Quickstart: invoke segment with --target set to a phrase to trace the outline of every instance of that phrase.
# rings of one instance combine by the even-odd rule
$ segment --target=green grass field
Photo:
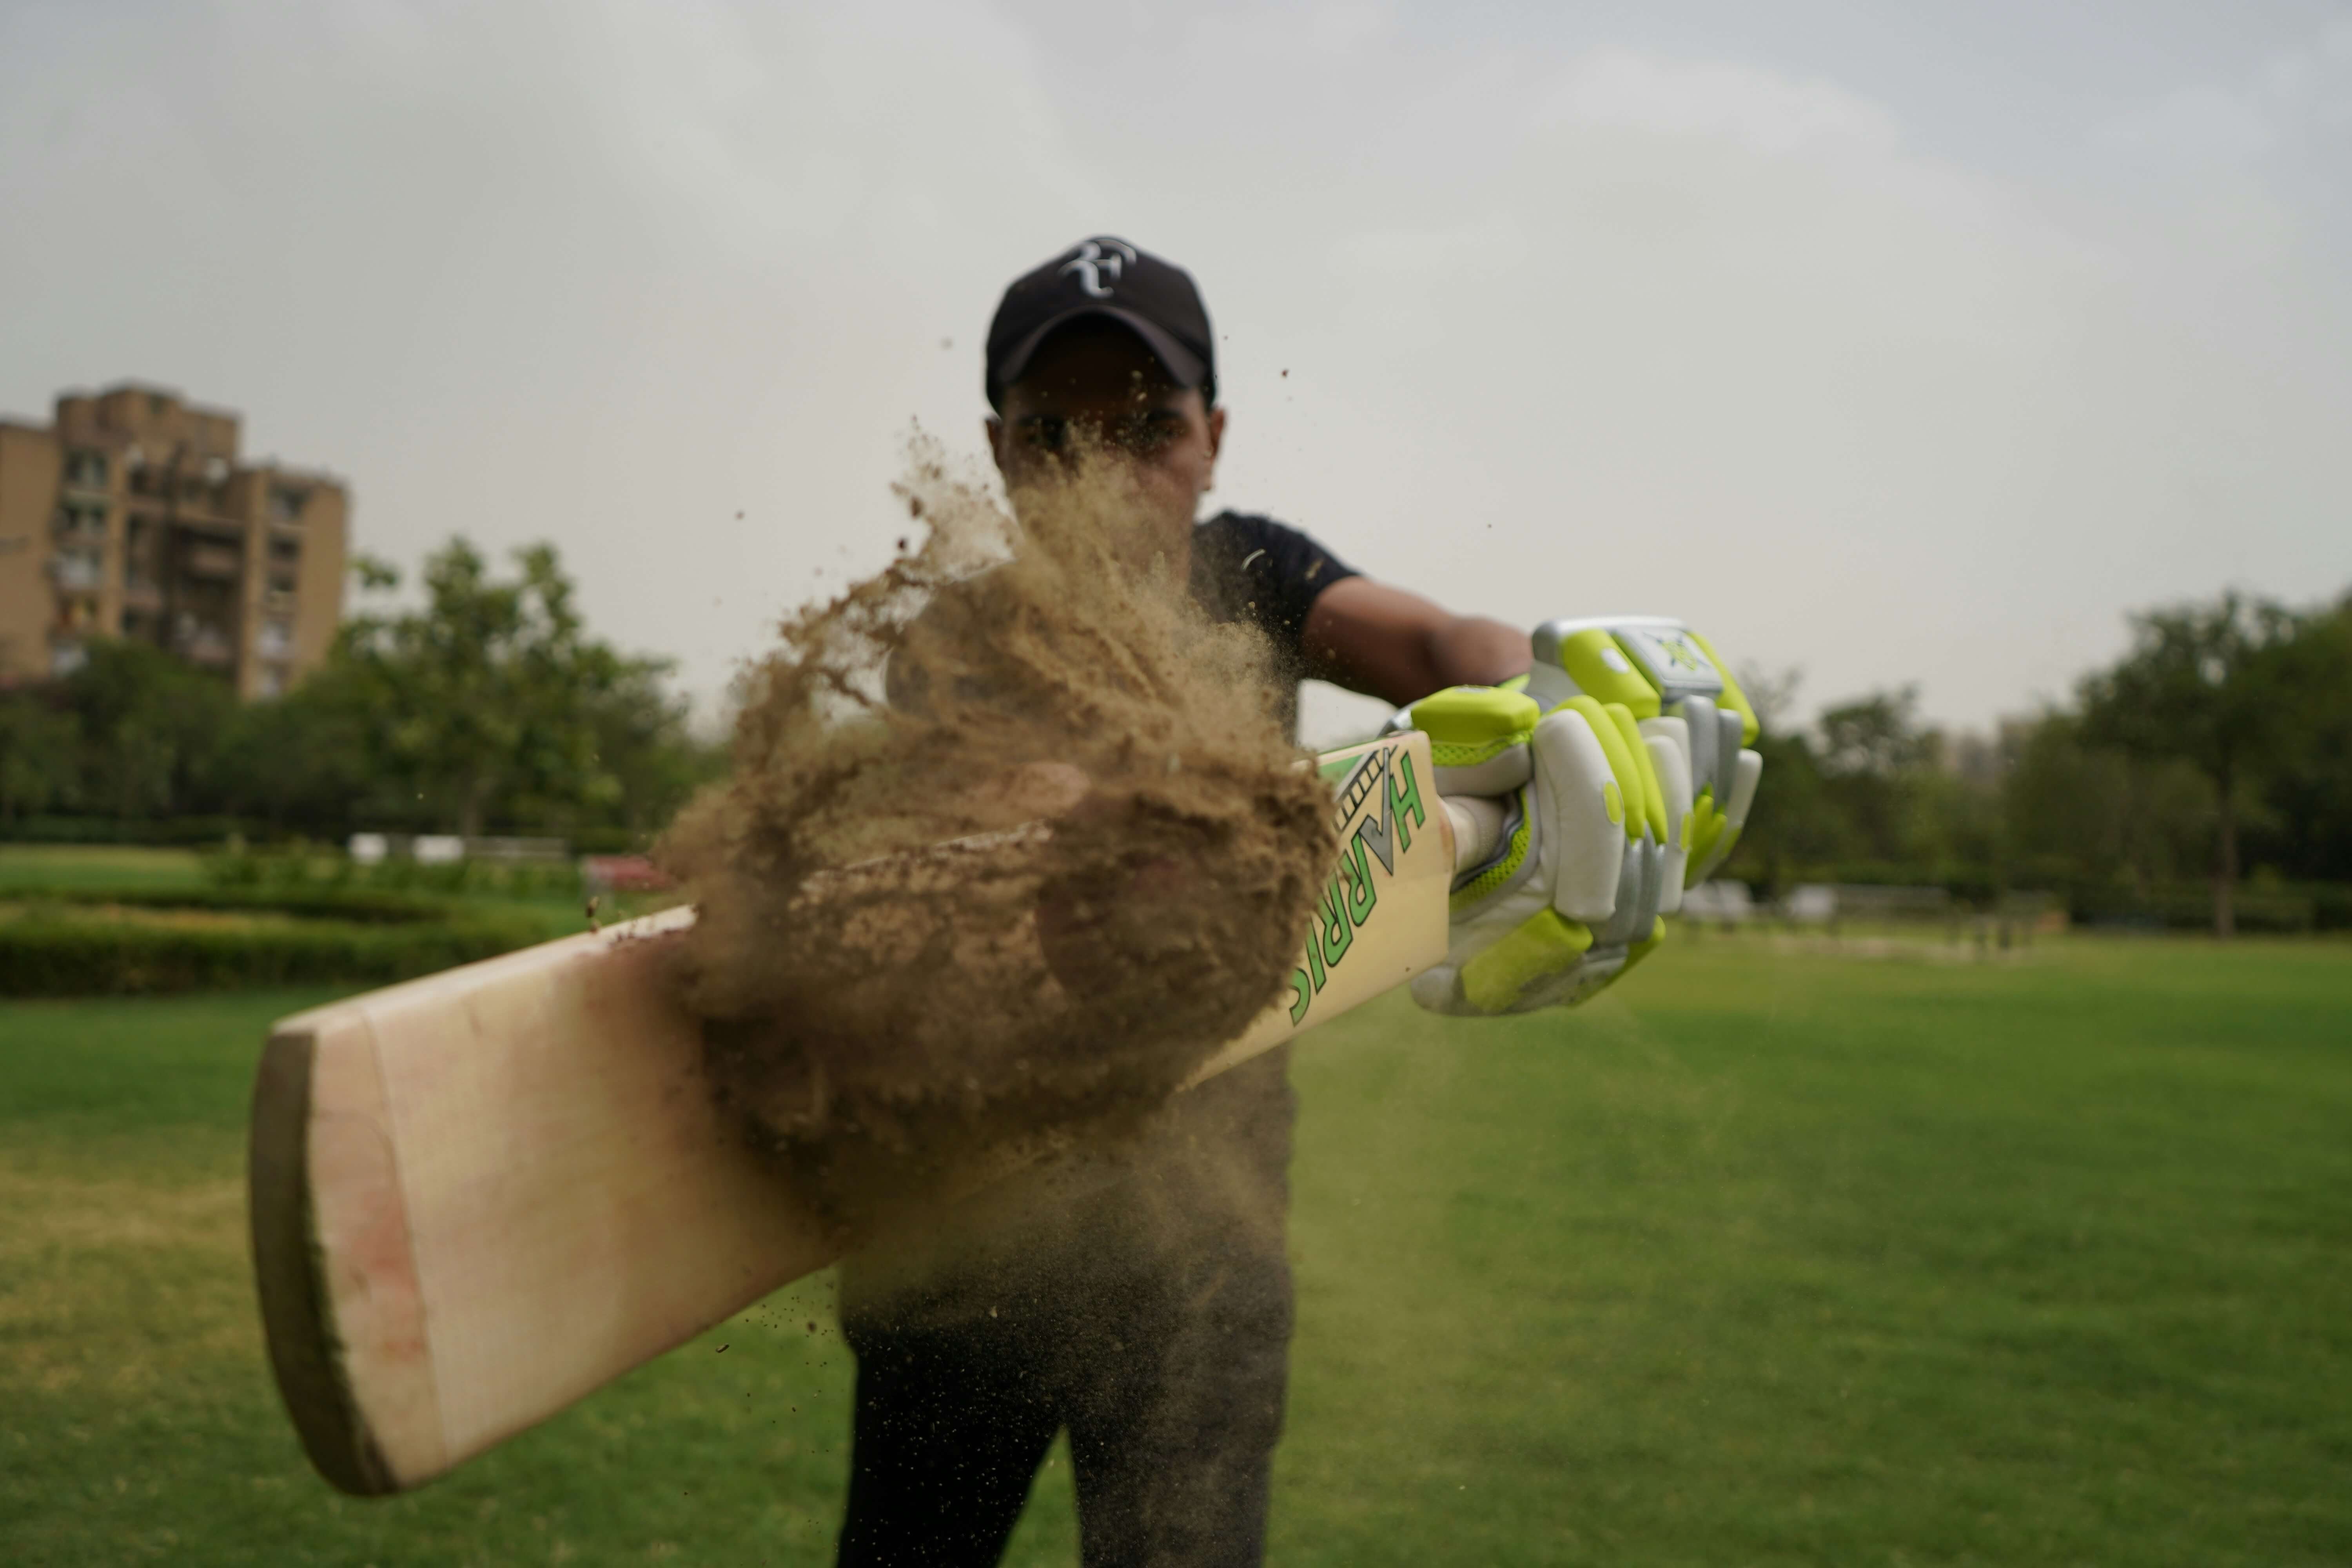
[[[122,889],[195,887],[203,884],[203,858],[197,852],[185,849],[135,847],[7,845],[0,845],[0,892],[26,889]]]
[[[2019,963],[1855,962],[1737,939],[1676,944],[1626,986],[1580,1013],[1489,1025],[1428,1019],[1396,997],[1329,1026],[1302,1046],[1294,1235],[1302,1296],[1271,1561],[1286,1564],[2324,1564],[2352,1558],[2352,945],[2047,942]],[[307,1471],[261,1365],[241,1237],[240,1131],[248,1071],[264,1024],[315,995],[0,1005],[0,1562],[16,1564],[825,1563],[842,1483],[848,1372],[822,1283],[790,1291],[417,1496],[372,1504],[338,1498]],[[1066,1467],[1041,1483],[1012,1561],[1075,1561]]]

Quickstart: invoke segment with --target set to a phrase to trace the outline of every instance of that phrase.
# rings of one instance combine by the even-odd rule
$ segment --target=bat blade
[[[835,1247],[810,1199],[755,1153],[719,1110],[701,1072],[699,1026],[665,982],[666,958],[693,917],[677,910],[362,995],[282,1020],[271,1033],[257,1076],[250,1135],[249,1193],[254,1259],[270,1361],[288,1410],[316,1468],[344,1491],[377,1496],[419,1486],[835,1258]],[[1215,1056],[1199,1076],[1220,1072],[1417,974],[1444,956],[1454,846],[1450,818],[1433,792],[1426,738],[1411,733],[1324,755],[1343,847],[1286,996]]]

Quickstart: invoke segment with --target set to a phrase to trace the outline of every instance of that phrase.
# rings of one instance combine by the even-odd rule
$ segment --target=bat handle
[[[1457,873],[1483,863],[1492,856],[1501,840],[1505,821],[1504,802],[1481,796],[1441,796],[1453,841],[1454,868]]]

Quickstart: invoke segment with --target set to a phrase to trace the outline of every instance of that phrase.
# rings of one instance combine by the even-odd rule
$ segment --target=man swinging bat
[[[1230,510],[1197,521],[1226,429],[1205,306],[1187,272],[1118,238],[1087,239],[1008,287],[986,340],[987,436],[1014,499],[1056,482],[1079,447],[1124,467],[1149,539],[1213,619],[1251,623],[1272,643],[1285,683],[1278,699],[1295,725],[1297,679],[1315,677],[1393,703],[1431,736],[1438,792],[1478,800],[1493,817],[1494,854],[1456,879],[1450,952],[1412,986],[1424,1006],[1489,1015],[1583,999],[1654,947],[1687,878],[1729,849],[1727,814],[1755,784],[1737,691],[1687,632],[1668,623],[1550,624],[1537,637],[1365,577],[1300,531]],[[1293,1300],[1284,1226],[1293,1106],[1283,1046],[1179,1096],[1132,1142],[1015,1176],[890,1249],[853,1257],[843,1268],[842,1325],[858,1360],[850,1479],[838,1561],[846,1567],[995,1563],[1054,1439],[1067,1431],[1086,1564],[1256,1564],[1264,1555],[1271,1458],[1281,1426]]]
[[[996,1184],[845,1268],[844,1321],[860,1360],[845,1563],[992,1563],[1056,1431],[1070,1432],[1088,1563],[1255,1562],[1262,1550],[1268,1459],[1279,1428],[1291,1300],[1282,1243],[1291,1102],[1276,1047],[1399,983],[1436,1012],[1492,1016],[1581,1001],[1654,948],[1682,896],[1730,851],[1758,781],[1752,713],[1704,639],[1672,620],[1549,621],[1528,637],[1369,582],[1296,531],[1234,513],[1193,522],[1223,433],[1206,315],[1188,277],[1115,240],[1091,240],[1013,285],[990,340],[991,441],[1016,496],[1051,494],[1066,453],[1092,443],[1119,465],[1144,530],[1211,616],[1257,625],[1285,660],[1284,704],[1311,673],[1409,705],[1385,737],[1320,758],[1349,873],[1303,936],[1290,990],[1211,1056],[1141,1139]],[[358,1496],[418,1488],[839,1257],[842,1240],[817,1194],[745,1140],[711,1090],[703,1021],[682,995],[674,962],[702,916],[681,908],[327,1005],[275,1025],[256,1076],[247,1164],[255,1277],[273,1373],[303,1447],[323,1478]],[[827,890],[813,877],[790,919],[823,920]],[[1041,907],[1034,936],[1050,948],[1055,922]]]

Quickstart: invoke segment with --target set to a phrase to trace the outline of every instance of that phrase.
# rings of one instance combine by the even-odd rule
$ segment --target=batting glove
[[[1667,879],[1668,799],[1633,713],[1624,705],[1570,692],[1546,710],[1532,695],[1507,688],[1456,687],[1423,699],[1398,718],[1430,735],[1438,794],[1484,798],[1499,805],[1504,818],[1490,858],[1458,874],[1452,895],[1451,941],[1445,960],[1411,983],[1412,994],[1426,1009],[1455,1015],[1497,1016],[1581,1002],[1611,984],[1664,939],[1660,906]]]
[[[1746,822],[1762,771],[1762,757],[1750,747],[1758,735],[1757,719],[1744,693],[1706,638],[1671,618],[1622,616],[1549,622],[1533,633],[1534,660],[1526,692],[1548,710],[1580,694],[1622,709],[1633,717],[1664,792],[1667,875],[1661,912],[1678,911],[1684,890],[1706,881],[1729,856]]]

